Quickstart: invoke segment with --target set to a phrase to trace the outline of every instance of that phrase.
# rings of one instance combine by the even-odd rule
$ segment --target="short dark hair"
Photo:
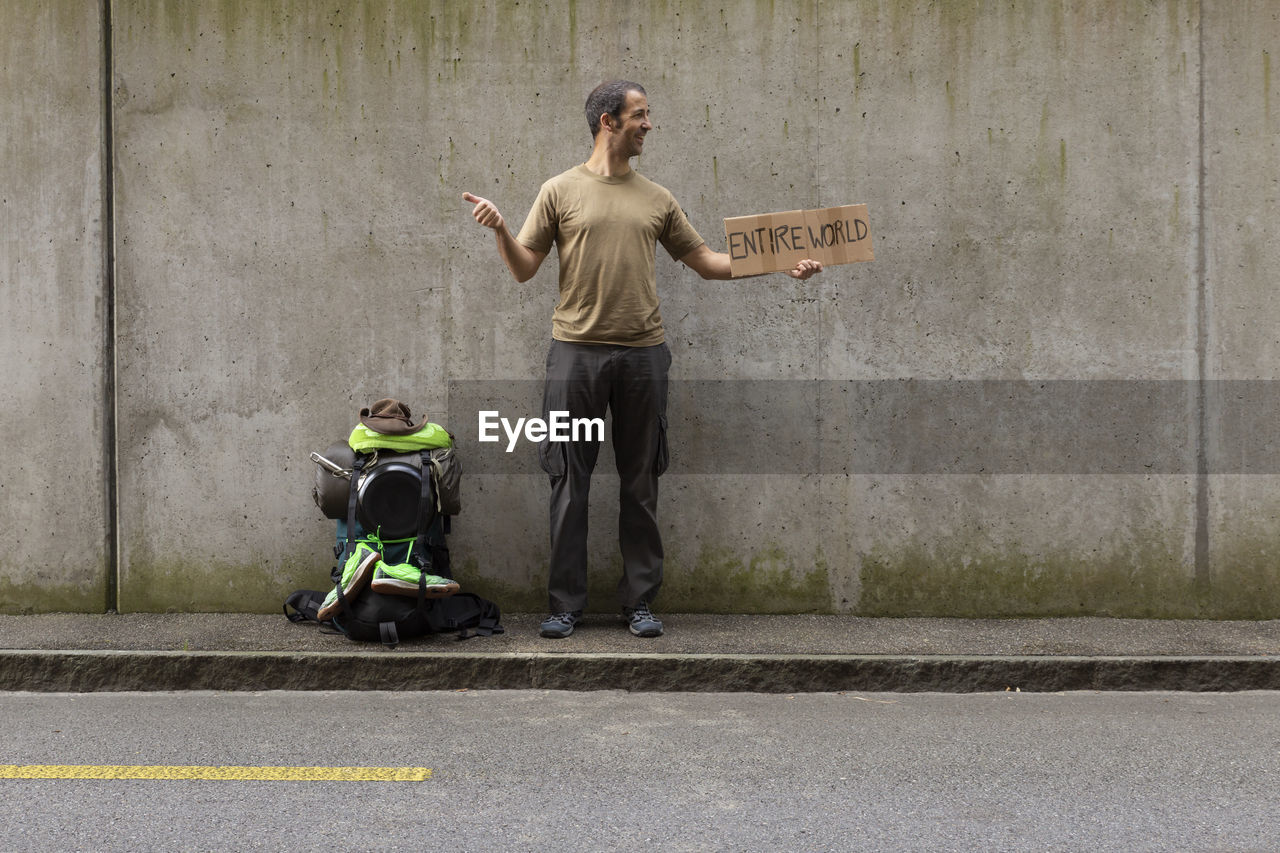
[[[600,119],[603,114],[608,114],[616,120],[620,119],[628,92],[635,91],[647,97],[647,93],[639,83],[623,80],[615,80],[600,84],[588,96],[585,109],[588,122],[593,138],[597,135],[600,129]]]

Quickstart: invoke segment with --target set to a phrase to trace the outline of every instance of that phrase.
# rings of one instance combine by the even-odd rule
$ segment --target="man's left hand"
[[[800,260],[794,269],[786,271],[786,274],[795,279],[802,280],[806,280],[812,276],[823,271],[823,265],[818,261],[810,259]]]

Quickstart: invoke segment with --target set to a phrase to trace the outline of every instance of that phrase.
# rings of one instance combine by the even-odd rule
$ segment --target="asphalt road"
[[[421,782],[170,781],[52,779],[0,781],[0,850],[744,850],[1280,850],[1280,693],[808,694],[797,695],[502,691],[432,693],[292,693],[0,694],[4,734],[0,763],[25,768],[42,765],[147,766],[421,766],[433,771]]]

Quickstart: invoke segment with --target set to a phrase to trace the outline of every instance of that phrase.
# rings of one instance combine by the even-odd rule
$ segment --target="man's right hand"
[[[490,201],[465,191],[462,197],[467,202],[474,204],[473,217],[480,225],[496,230],[505,228],[504,219],[494,204]]]
[[[499,254],[517,282],[527,281],[535,275],[547,253],[534,251],[519,243],[506,227],[504,219],[492,202],[466,191],[461,198],[474,205],[473,216],[478,223],[494,231]]]

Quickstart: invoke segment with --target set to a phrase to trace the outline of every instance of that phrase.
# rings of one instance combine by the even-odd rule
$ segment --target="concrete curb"
[[[948,692],[1112,690],[1227,691],[1280,689],[1280,656],[1231,656],[794,655],[708,654],[353,652],[236,652],[221,651],[0,650],[0,690],[43,692],[161,691],[546,689],[717,692]]]

